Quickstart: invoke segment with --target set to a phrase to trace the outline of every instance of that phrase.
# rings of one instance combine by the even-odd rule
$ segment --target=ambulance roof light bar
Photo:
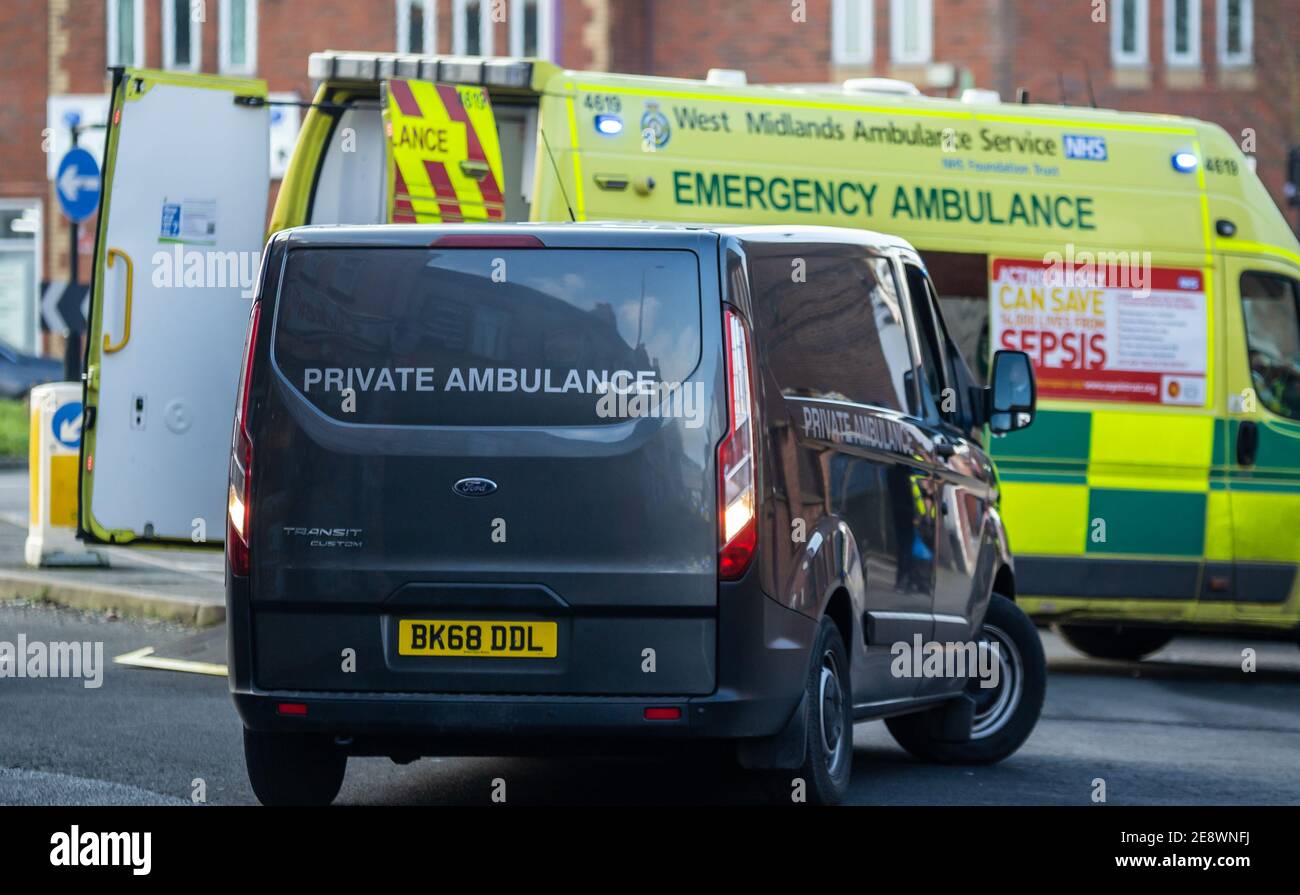
[[[374,82],[394,78],[414,79],[447,83],[473,84],[514,89],[528,89],[532,84],[533,62],[528,60],[475,57],[436,56],[403,54],[326,51],[310,54],[308,66],[308,77],[314,81],[337,80]]]

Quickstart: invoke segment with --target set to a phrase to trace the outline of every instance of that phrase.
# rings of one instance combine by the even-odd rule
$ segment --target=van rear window
[[[292,249],[280,287],[273,345],[275,366],[318,409],[339,421],[363,424],[474,426],[586,426],[620,421],[597,407],[607,389],[626,394],[688,379],[700,359],[700,310],[699,266],[693,252],[677,250],[323,248]]]

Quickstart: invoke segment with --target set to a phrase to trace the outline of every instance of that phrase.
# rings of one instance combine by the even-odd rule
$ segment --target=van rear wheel
[[[830,805],[839,803],[847,792],[853,764],[853,737],[852,704],[847,650],[838,628],[830,618],[824,617],[821,622],[806,683],[805,700],[807,707],[805,731],[805,761],[795,776],[802,780],[806,801],[811,804]],[[786,798],[791,797],[792,789],[784,792]]]
[[[244,747],[247,773],[254,792],[261,804],[268,806],[322,806],[331,804],[340,790],[345,775],[347,756],[326,737],[307,734],[266,733],[244,729]]]
[[[1058,624],[1056,628],[1058,634],[1074,649],[1089,656],[1104,659],[1132,661],[1139,660],[1157,651],[1173,640],[1173,632],[1156,628],[1072,625]]]

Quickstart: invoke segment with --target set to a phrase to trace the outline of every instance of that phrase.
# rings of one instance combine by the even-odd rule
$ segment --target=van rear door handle
[[[475,160],[462,160],[459,165],[461,170],[464,175],[477,181],[483,181],[491,172],[490,166],[486,162]]]

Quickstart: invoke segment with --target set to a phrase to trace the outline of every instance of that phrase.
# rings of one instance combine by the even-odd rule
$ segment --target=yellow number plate
[[[557,622],[513,622],[454,620],[400,620],[398,655],[410,656],[498,657],[503,658],[556,658],[558,645]]]

